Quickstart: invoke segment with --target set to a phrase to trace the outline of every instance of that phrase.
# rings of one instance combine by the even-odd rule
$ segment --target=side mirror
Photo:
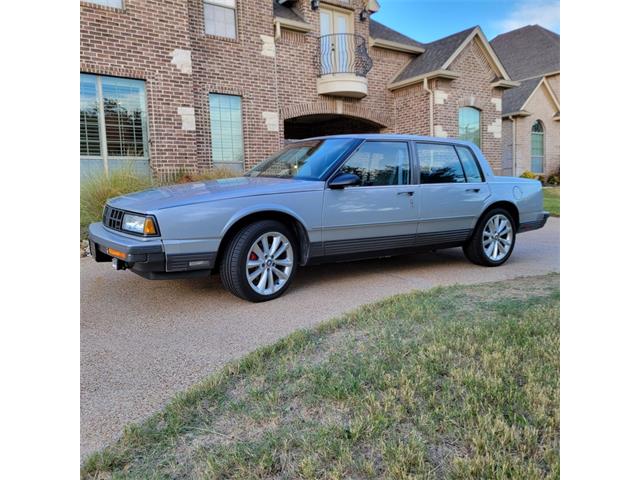
[[[332,189],[342,189],[349,186],[355,186],[360,184],[360,177],[354,174],[348,173],[344,173],[337,176],[330,181],[328,185]]]

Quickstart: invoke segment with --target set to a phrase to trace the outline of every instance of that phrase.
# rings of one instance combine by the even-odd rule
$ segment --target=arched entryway
[[[344,134],[380,133],[380,131],[384,126],[372,121],[346,115],[332,114],[327,114],[324,113],[300,116],[284,120],[284,138],[287,140],[294,140],[318,136]]]

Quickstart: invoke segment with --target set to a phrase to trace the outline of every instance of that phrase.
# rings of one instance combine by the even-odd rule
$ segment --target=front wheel
[[[291,283],[295,274],[297,265],[297,247],[293,235],[288,228],[279,222],[271,220],[265,220],[248,225],[237,233],[223,254],[220,269],[221,280],[225,288],[235,295],[243,299],[254,302],[260,302],[275,299],[284,293]]]
[[[467,259],[476,264],[486,266],[497,266],[501,265],[507,261],[513,251],[516,239],[515,224],[512,217],[509,212],[503,209],[495,209],[486,213],[480,220],[472,237],[464,247],[464,252]]]

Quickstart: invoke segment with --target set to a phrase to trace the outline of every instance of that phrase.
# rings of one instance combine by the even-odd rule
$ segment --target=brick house
[[[193,171],[222,166],[245,170],[280,148],[287,140],[326,134],[387,132],[468,138],[479,143],[497,173],[502,168],[502,92],[519,84],[513,82],[479,27],[474,27],[425,45],[370,19],[380,5],[374,0],[175,0],[171,2],[136,0],[94,0],[80,2],[81,138],[81,171],[88,174],[131,164],[138,170],[159,175],[179,169]]]
[[[529,25],[498,36],[490,42],[512,79],[517,79],[521,85],[504,93],[503,98],[503,144],[502,171],[504,175],[521,174],[526,171],[547,175],[555,173],[560,169],[560,36],[538,25]]]

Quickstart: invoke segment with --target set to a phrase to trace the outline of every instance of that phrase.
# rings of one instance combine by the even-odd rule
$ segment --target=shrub
[[[554,174],[547,176],[547,181],[545,182],[549,185],[551,185],[556,186],[560,184],[560,181],[559,176],[557,176]]]
[[[173,175],[165,176],[162,184],[180,184],[194,182],[205,181],[219,179],[236,177],[242,175],[238,171],[222,167],[217,168],[202,172],[197,172],[179,171]]]
[[[82,180],[80,192],[80,216],[81,238],[86,238],[88,225],[93,222],[100,221],[105,203],[110,198],[146,189],[152,186],[152,182],[150,178],[141,176],[131,169],[123,169],[112,172],[109,176],[103,174],[91,176]]]
[[[536,179],[537,177],[535,174],[527,170],[520,175],[520,178],[532,179]]]
[[[555,171],[551,173],[547,179],[547,183],[550,185],[560,185],[560,168],[558,167]]]

